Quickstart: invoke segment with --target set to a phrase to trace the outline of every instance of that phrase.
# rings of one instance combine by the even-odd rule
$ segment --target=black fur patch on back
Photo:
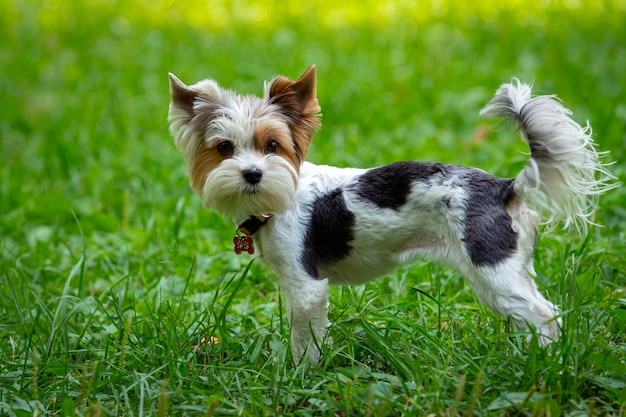
[[[512,220],[506,209],[507,203],[514,197],[513,180],[496,178],[481,171],[476,170],[469,173],[467,187],[469,191],[465,224],[464,238],[463,240],[471,260],[476,266],[487,265],[494,265],[508,258],[517,249],[517,234],[512,227]]]
[[[308,225],[304,243],[304,247],[301,259],[305,269],[311,276],[319,278],[319,266],[332,263],[345,258],[349,255],[352,248],[349,243],[354,239],[353,230],[355,216],[346,206],[342,189],[337,189],[320,197],[313,203],[311,219]]]
[[[354,190],[359,197],[372,203],[381,208],[390,208],[396,210],[403,206],[406,202],[411,189],[411,183],[418,180],[426,180],[436,175],[446,173],[448,167],[442,163],[420,162],[398,162],[388,165],[371,169],[359,177],[358,181]]]

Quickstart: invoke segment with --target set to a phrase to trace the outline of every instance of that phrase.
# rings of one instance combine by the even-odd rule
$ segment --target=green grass
[[[514,77],[534,82],[536,93],[557,93],[581,123],[589,118],[601,150],[610,150],[614,174],[626,180],[626,48],[626,9],[620,0],[543,2],[543,8],[523,2],[438,2],[399,7],[392,2],[350,1],[339,7],[330,2],[234,2],[46,1],[21,0],[0,3],[0,415],[212,415],[363,416],[408,415],[622,415],[626,409],[626,193],[622,187],[603,197],[596,219],[604,228],[593,228],[586,240],[558,231],[540,236],[536,262],[540,289],[563,308],[563,338],[544,350],[478,303],[460,275],[428,262],[405,268],[366,286],[331,289],[332,345],[319,366],[311,369],[290,361],[289,331],[275,277],[258,262],[232,254],[233,223],[203,209],[187,184],[183,162],[167,132],[168,70],[190,83],[209,76],[238,91],[260,94],[263,82],[280,73],[294,78],[316,62],[324,125],[309,152],[310,161],[341,166],[374,166],[398,160],[434,160],[477,166],[501,176],[514,176],[527,161],[511,132],[483,124],[477,113],[500,84]]]

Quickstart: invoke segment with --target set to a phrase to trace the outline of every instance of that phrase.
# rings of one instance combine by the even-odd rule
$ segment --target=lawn
[[[295,79],[311,64],[318,64],[318,93],[325,125],[315,137],[308,159],[319,164],[368,167],[400,160],[431,160],[476,166],[503,177],[515,176],[527,161],[526,151],[511,129],[481,121],[477,114],[500,84],[516,77],[534,83],[536,93],[558,94],[578,122],[590,121],[599,149],[609,151],[613,174],[626,181],[626,3],[620,0],[472,2],[317,1],[309,2],[82,0],[8,0],[0,5],[0,415],[136,416],[195,415],[375,416],[424,415],[623,415],[626,410],[626,191],[621,187],[604,196],[589,235],[581,237],[560,229],[540,236],[536,258],[537,281],[543,293],[562,308],[563,338],[544,349],[477,302],[465,281],[455,271],[425,262],[401,269],[366,286],[332,288],[330,311],[332,344],[317,367],[292,363],[288,327],[275,277],[257,260],[232,253],[233,222],[204,209],[189,188],[183,161],[167,131],[168,71],[190,84],[208,76],[239,92],[261,94],[263,82],[280,73]]]

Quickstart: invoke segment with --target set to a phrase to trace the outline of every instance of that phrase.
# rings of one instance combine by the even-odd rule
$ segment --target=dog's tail
[[[596,208],[599,195],[619,185],[615,178],[607,169],[607,165],[600,160],[606,153],[597,151],[596,146],[591,136],[591,126],[582,127],[570,118],[571,111],[563,106],[555,96],[543,96],[531,97],[531,87],[516,79],[510,84],[503,84],[480,114],[487,119],[503,117],[514,121],[530,148],[531,158],[528,164],[515,179],[515,191],[547,215],[545,222],[548,228],[552,228],[561,220],[565,228],[573,226],[581,233],[585,234],[589,224],[593,224],[592,215]]]

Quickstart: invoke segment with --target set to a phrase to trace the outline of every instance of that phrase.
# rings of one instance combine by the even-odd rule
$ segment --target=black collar
[[[271,214],[264,214],[260,215],[252,215],[237,227],[237,231],[242,233],[247,236],[251,236],[258,231],[260,227],[266,223],[271,218]]]

